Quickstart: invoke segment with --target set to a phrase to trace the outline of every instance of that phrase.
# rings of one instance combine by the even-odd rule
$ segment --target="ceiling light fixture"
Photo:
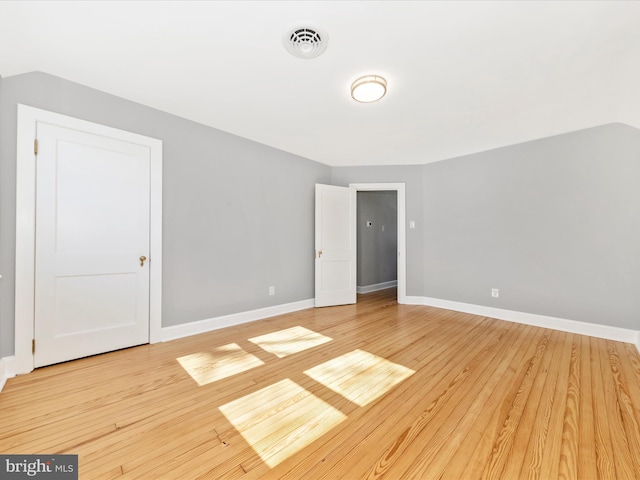
[[[354,100],[363,103],[367,103],[374,102],[381,99],[386,94],[387,88],[387,83],[385,79],[376,75],[369,75],[356,79],[351,86],[351,95]]]

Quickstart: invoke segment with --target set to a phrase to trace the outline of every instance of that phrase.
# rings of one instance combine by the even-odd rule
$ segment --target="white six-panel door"
[[[315,201],[315,307],[349,304],[356,303],[356,192],[353,188],[316,184]]]
[[[150,154],[149,147],[108,137],[44,123],[37,123],[38,150],[37,161],[35,292],[35,313],[34,320],[35,346],[34,363],[36,367],[149,342],[149,236]]]

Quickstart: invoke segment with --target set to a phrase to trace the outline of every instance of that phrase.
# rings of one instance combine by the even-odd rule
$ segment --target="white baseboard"
[[[412,305],[426,305],[425,300],[424,302],[424,297],[414,296],[405,296],[405,300],[403,304]]]
[[[632,330],[533,314],[426,297],[406,296],[403,304],[429,306],[478,315],[535,326],[630,343],[634,344],[640,354],[640,332]],[[301,301],[193,322],[186,324],[161,328],[161,341],[167,341],[266,318],[314,307],[314,299]],[[15,376],[13,368],[14,356],[0,358],[0,393],[4,387],[6,380]]]
[[[207,319],[197,321],[179,325],[164,327],[161,330],[161,341],[167,341],[207,332],[223,328],[292,312],[314,307],[314,299],[310,299],[297,302],[269,307]]]
[[[13,356],[7,357],[0,358],[0,392],[1,392],[6,382],[6,380],[15,376],[15,374],[13,371],[12,365],[14,358]]]
[[[427,297],[406,297],[406,304],[430,306],[467,313],[545,328],[617,341],[635,344],[640,353],[640,332],[634,330],[617,327],[565,319],[503,309]]]
[[[297,302],[279,305],[207,319],[174,326],[164,327],[160,329],[160,341],[167,341],[180,338],[207,332],[231,326],[249,322],[314,307],[314,299],[310,299]],[[0,392],[2,389],[7,379],[15,376],[13,365],[14,357],[0,358]]]
[[[364,294],[386,289],[396,287],[398,283],[396,279],[392,281],[389,281],[381,283],[365,286],[357,286],[357,294]]]

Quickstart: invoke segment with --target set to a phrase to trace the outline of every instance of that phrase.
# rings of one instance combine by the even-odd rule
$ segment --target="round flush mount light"
[[[285,47],[291,54],[299,58],[309,59],[314,58],[322,54],[326,49],[328,45],[328,37],[324,31],[315,27],[296,27],[284,34],[282,40]]]
[[[378,101],[386,94],[387,88],[387,83],[384,78],[376,75],[369,75],[356,79],[351,86],[351,95],[354,100],[363,103],[368,103]]]

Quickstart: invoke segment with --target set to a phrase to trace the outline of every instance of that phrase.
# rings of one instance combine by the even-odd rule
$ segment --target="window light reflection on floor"
[[[262,365],[265,363],[255,356],[242,349],[239,345],[234,343],[218,347],[206,352],[200,352],[177,358],[177,360],[187,373],[201,386],[217,381]]]
[[[219,408],[226,418],[267,465],[272,468],[326,433],[345,419],[345,415],[288,378],[228,403]],[[244,465],[248,472],[252,465]]]
[[[316,381],[360,406],[364,406],[391,390],[397,384],[414,374],[415,371],[368,352],[357,349],[305,371],[304,373]]]
[[[289,355],[303,351],[308,349],[331,341],[332,339],[301,326],[298,326],[252,338],[249,341],[259,346],[266,351],[275,355],[279,358],[283,358]]]

